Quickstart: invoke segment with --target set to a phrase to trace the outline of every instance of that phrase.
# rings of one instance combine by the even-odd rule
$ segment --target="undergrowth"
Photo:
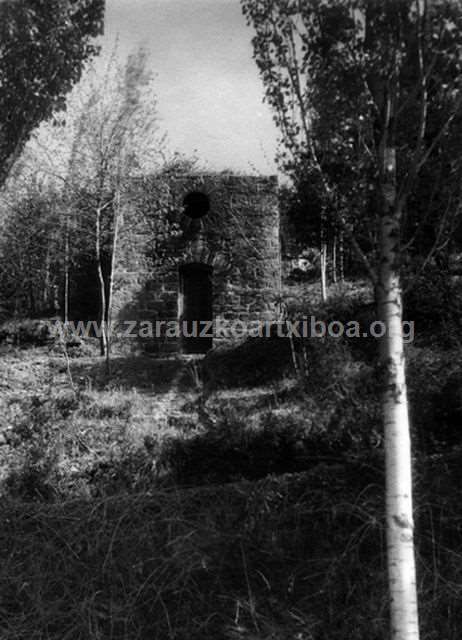
[[[373,367],[376,342],[275,339],[250,341],[213,351],[194,372],[193,385],[185,372],[178,378],[184,399],[183,411],[173,417],[174,432],[162,433],[155,416],[145,415],[147,393],[169,393],[169,380],[176,379],[177,364],[119,360],[114,367],[120,377],[108,382],[79,356],[78,366],[59,360],[65,385],[55,389],[53,375],[29,395],[9,390],[0,418],[1,487],[0,570],[0,638],[7,640],[228,640],[383,640],[389,637],[383,515],[383,458],[378,397],[381,385]],[[440,326],[425,347],[420,340],[407,347],[409,393],[415,445],[416,529],[418,579],[422,640],[456,640],[462,632],[462,557],[461,458],[462,380],[458,342],[446,336],[443,345]],[[366,289],[355,299],[346,299],[342,292],[326,306],[317,302],[316,316],[347,321],[354,315],[367,324],[372,313]],[[295,298],[288,314],[302,313]],[[134,438],[134,425],[139,417],[142,430]],[[408,297],[408,311],[417,300]],[[22,362],[21,377],[29,373]]]
[[[256,483],[245,482],[212,487],[121,495],[93,500],[69,500],[52,505],[7,500],[1,506],[0,553],[0,634],[3,639],[54,640],[138,639],[213,640],[243,638],[250,640],[323,640],[363,639],[382,640],[387,637],[386,574],[384,563],[383,484],[381,462],[375,464],[319,465],[309,473],[267,478]],[[423,640],[457,639],[462,629],[460,606],[462,591],[461,521],[460,500],[447,487],[460,479],[459,460],[450,467],[434,460],[417,479],[417,552]]]

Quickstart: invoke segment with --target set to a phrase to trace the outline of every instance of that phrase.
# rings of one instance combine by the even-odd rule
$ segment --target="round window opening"
[[[201,192],[193,191],[188,194],[184,199],[183,203],[184,209],[184,214],[189,217],[193,219],[197,219],[203,217],[209,212],[210,208],[210,202],[208,196]]]

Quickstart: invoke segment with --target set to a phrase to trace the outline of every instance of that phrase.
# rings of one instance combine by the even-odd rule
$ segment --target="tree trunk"
[[[100,291],[100,348],[102,356],[106,356],[107,348],[106,316],[107,314],[105,284],[101,258],[101,208],[99,205],[96,210],[96,233],[95,246],[97,269]]]
[[[327,299],[327,251],[328,247],[327,218],[325,208],[322,206],[320,214],[320,274],[321,294],[321,298],[324,303]]]
[[[110,375],[111,371],[111,363],[110,359],[112,328],[112,311],[113,287],[116,259],[120,219],[120,209],[119,194],[117,194],[114,201],[114,222],[113,235],[109,281],[107,304],[107,319],[108,333],[106,349],[106,366],[107,374]]]
[[[342,229],[340,229],[339,232],[338,263],[339,267],[339,280],[342,284],[344,281],[344,233]]]
[[[334,233],[332,244],[332,281],[335,285],[337,282],[337,235],[338,234]]]
[[[69,239],[70,231],[69,214],[69,210],[66,214],[65,229],[65,245],[64,268],[64,323],[67,324],[69,320],[69,280],[70,252]]]
[[[50,248],[48,243],[47,245],[45,257],[45,270],[43,287],[42,296],[42,306],[46,309],[51,306],[51,278],[50,269],[51,263]]]
[[[379,317],[384,326],[385,333],[381,340],[381,369],[383,376],[382,414],[384,426],[385,442],[386,500],[387,558],[390,600],[391,640],[418,640],[419,636],[413,530],[412,474],[410,432],[406,385],[404,347],[402,335],[402,301],[399,270],[399,248],[401,213],[396,196],[396,170],[394,149],[386,149],[384,153],[384,168],[381,187],[383,207],[380,228],[380,266],[377,296]]]
[[[321,245],[320,260],[320,264],[321,274],[320,272],[321,280],[321,298],[324,303],[327,299],[327,243],[323,242]]]
[[[34,284],[31,278],[31,276],[28,283],[29,305],[29,309],[30,307],[29,314],[30,316],[35,317],[36,313],[36,306],[34,290]],[[31,271],[28,272],[31,273]]]

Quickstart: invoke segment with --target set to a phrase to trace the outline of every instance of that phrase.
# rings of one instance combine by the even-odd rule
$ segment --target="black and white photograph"
[[[0,640],[459,640],[462,633],[462,324],[462,0],[0,0]]]

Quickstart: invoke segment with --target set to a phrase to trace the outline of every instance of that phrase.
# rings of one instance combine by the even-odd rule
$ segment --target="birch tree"
[[[455,1],[445,0],[428,3],[423,0],[363,1],[334,0],[302,2],[294,0],[242,0],[243,10],[256,34],[253,40],[255,55],[265,86],[267,98],[273,108],[282,139],[282,166],[297,179],[305,169],[318,176],[327,208],[348,235],[370,276],[375,289],[378,315],[385,328],[378,365],[383,381],[382,410],[385,440],[387,549],[392,640],[416,640],[419,636],[414,551],[411,450],[402,328],[401,276],[404,253],[416,239],[419,223],[412,211],[429,173],[437,177],[438,205],[426,202],[425,220],[431,220],[436,237],[460,211],[461,147],[455,153],[454,140],[460,140],[462,95],[460,76],[462,57],[462,7]],[[371,260],[354,237],[359,216],[378,240]],[[329,168],[339,162],[349,167],[356,180],[343,183]]]
[[[85,184],[86,210],[94,217],[95,256],[100,295],[101,346],[109,367],[110,333],[114,276],[118,239],[121,228],[121,213],[120,200],[128,181],[135,176],[149,170],[153,171],[159,165],[162,142],[157,123],[156,101],[152,85],[152,77],[147,68],[147,53],[141,50],[129,57],[123,70],[113,63],[110,64],[103,80],[93,85],[79,117],[81,124],[78,139],[79,155],[75,159],[73,168],[73,182],[79,185],[80,191]],[[107,257],[107,267],[104,266],[103,251]]]
[[[64,317],[69,318],[70,280],[69,273],[74,259],[82,258],[82,248],[94,262],[99,294],[99,316],[101,351],[109,363],[111,313],[118,238],[121,231],[129,231],[122,222],[120,201],[132,178],[147,172],[155,172],[163,161],[164,137],[159,133],[153,77],[147,66],[147,52],[141,49],[129,56],[123,67],[117,61],[117,51],[113,53],[103,70],[89,66],[80,84],[69,96],[65,114],[55,114],[53,120],[40,128],[28,148],[29,157],[23,160],[22,177],[27,176],[29,166],[33,172],[41,172],[41,178],[60,186],[64,195],[62,217],[64,244]],[[81,242],[86,235],[87,241]]]

